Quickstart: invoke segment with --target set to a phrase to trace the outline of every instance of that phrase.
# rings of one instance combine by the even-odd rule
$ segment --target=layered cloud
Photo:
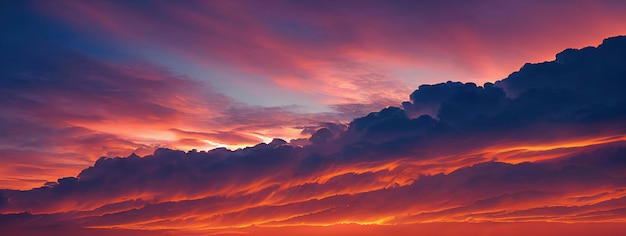
[[[151,232],[169,234],[290,233],[280,230],[293,230],[332,225],[335,233],[355,232],[359,225],[379,225],[375,232],[390,232],[394,229],[417,229],[427,232],[438,224],[420,227],[414,224],[444,223],[441,227],[474,222],[494,227],[498,224],[506,230],[517,231],[509,222],[526,222],[530,229],[563,229],[559,233],[574,231],[579,234],[590,232],[589,223],[601,223],[608,228],[607,234],[617,234],[626,217],[626,122],[625,69],[626,61],[626,37],[607,38],[598,48],[569,49],[557,55],[557,60],[538,64],[527,64],[504,80],[482,85],[452,82],[422,86],[410,95],[411,101],[403,103],[403,108],[389,107],[355,119],[346,126],[332,123],[319,123],[313,127],[303,127],[303,134],[311,134],[309,140],[286,141],[277,139],[234,151],[222,148],[205,151],[182,151],[160,148],[150,155],[98,159],[95,164],[74,177],[67,177],[27,191],[2,190],[0,198],[1,223],[15,232],[37,232],[51,228],[76,232],[89,229],[124,229],[131,233]],[[170,132],[191,138],[218,138],[226,142],[254,141],[254,135],[222,132],[192,132],[177,128]],[[577,223],[566,227],[557,223]]]

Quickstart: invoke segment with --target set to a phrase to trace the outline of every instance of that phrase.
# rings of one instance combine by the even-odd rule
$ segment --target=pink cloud
[[[65,2],[42,10],[96,35],[111,35],[124,42],[135,41],[174,52],[181,60],[212,68],[227,68],[269,78],[271,82],[310,97],[323,104],[360,103],[383,103],[390,105],[405,99],[401,94],[407,94],[412,86],[448,80],[457,80],[482,82],[499,80],[526,62],[550,60],[554,52],[566,47],[578,47],[598,43],[597,39],[625,32],[619,23],[626,20],[612,2],[579,2],[565,6],[561,4],[528,2],[514,4],[503,2],[479,2],[471,4],[411,3],[373,3],[367,8],[356,2],[349,2],[340,6],[328,3],[313,4],[272,2],[261,4],[246,4],[236,1],[210,3],[198,2],[189,6],[156,4],[151,11],[136,11],[131,7],[107,3],[83,3]]]

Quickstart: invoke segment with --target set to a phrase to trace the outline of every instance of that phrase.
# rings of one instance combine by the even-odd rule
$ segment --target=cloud
[[[482,86],[452,82],[420,87],[404,107],[415,107],[421,103],[438,108],[437,117],[424,114],[412,118],[401,108],[389,107],[353,120],[347,127],[332,123],[319,123],[309,127],[310,145],[298,146],[279,139],[234,151],[220,148],[209,151],[179,151],[163,148],[143,157],[133,155],[123,158],[101,158],[75,177],[67,177],[28,191],[1,190],[0,211],[6,222],[17,222],[20,226],[34,229],[56,225],[93,228],[110,227],[139,230],[162,229],[203,232],[242,227],[249,231],[254,224],[266,227],[332,225],[343,223],[389,225],[407,225],[426,222],[505,222],[518,221],[579,223],[590,222],[623,222],[626,195],[625,128],[623,122],[626,97],[609,86],[624,86],[612,79],[604,81],[594,77],[570,77],[576,87],[571,84],[545,82],[535,85],[531,75],[525,90],[514,96],[509,96],[510,87],[503,89],[510,79],[521,86],[525,73],[550,75],[540,81],[570,76],[569,68],[586,75],[616,76],[623,72],[619,66],[570,67],[554,72],[554,61],[534,65],[527,65],[503,81]],[[568,52],[570,57],[593,57],[595,61],[624,61],[622,38],[612,38],[600,47]],[[180,135],[195,139],[213,137],[240,141],[248,136],[172,130]],[[594,88],[607,88],[606,97],[584,100],[586,94],[596,92]],[[586,85],[590,83],[612,83],[608,85]]]
[[[265,107],[242,104],[222,94],[206,83],[176,74],[163,68],[144,62],[121,63],[113,61],[97,59],[73,50],[35,39],[6,38],[1,41],[5,52],[0,57],[0,75],[3,79],[0,83],[0,108],[4,111],[0,115],[1,164],[4,175],[0,177],[0,186],[4,188],[30,189],[62,176],[73,176],[101,156],[113,157],[127,155],[134,152],[142,156],[150,154],[159,147],[208,150],[218,147],[238,148],[271,141],[273,137],[297,138],[304,137],[298,127],[316,125],[324,121],[337,121],[339,116],[328,113],[315,113],[303,114],[297,111],[297,107]]]
[[[474,123],[474,124],[489,123],[484,126],[505,125],[525,125],[543,122],[565,123],[570,122],[590,122],[608,115],[613,119],[622,114],[622,107],[626,101],[620,90],[626,86],[622,77],[624,70],[618,65],[624,63],[624,58],[616,54],[623,53],[624,36],[606,39],[598,48],[590,47],[579,50],[569,49],[557,55],[557,60],[536,64],[526,64],[517,72],[494,84],[487,83],[481,88],[472,83],[451,82],[433,85],[423,85],[411,95],[411,101],[402,104],[408,114],[436,114],[440,120],[450,125]]]
[[[525,61],[542,61],[550,59],[554,51],[567,47],[579,47],[596,43],[596,39],[624,33],[620,23],[626,20],[620,12],[624,4],[614,1],[592,2],[578,2],[567,6],[539,1],[516,3],[481,1],[472,4],[429,1],[421,3],[368,1],[364,3],[350,2],[339,6],[328,1],[314,4],[293,3],[280,1],[261,4],[231,1],[215,3],[196,2],[160,4],[148,10],[136,11],[137,6],[128,6],[124,4],[63,2],[55,4],[37,3],[33,7],[54,21],[58,21],[97,37],[108,37],[123,45],[144,46],[131,52],[146,57],[144,51],[152,52],[156,49],[188,64],[223,72],[238,71],[244,75],[227,77],[233,84],[256,84],[245,91],[252,92],[259,87],[268,88],[269,84],[286,91],[294,91],[318,103],[329,104],[377,104],[392,105],[404,99],[411,87],[424,83],[433,83],[450,79],[485,82],[502,78]]]
[[[427,221],[450,221],[463,222],[470,218],[477,221],[497,221],[523,217],[536,217],[566,222],[588,221],[592,215],[603,215],[603,220],[618,221],[624,216],[619,211],[626,196],[623,189],[626,166],[620,159],[626,148],[622,145],[613,145],[590,152],[560,158],[547,162],[511,164],[496,162],[486,162],[458,169],[447,174],[423,175],[411,183],[402,185],[391,185],[385,174],[393,169],[373,170],[361,173],[350,172],[324,180],[316,180],[291,176],[287,182],[282,178],[272,180],[271,176],[289,174],[295,170],[286,158],[300,158],[292,156],[276,157],[278,153],[286,154],[294,151],[289,146],[260,147],[250,148],[248,155],[241,155],[236,152],[186,153],[169,150],[159,150],[154,156],[102,159],[93,167],[84,171],[76,178],[60,178],[57,185],[24,192],[3,190],[4,199],[11,199],[3,207],[3,212],[30,210],[33,214],[53,220],[30,221],[29,225],[36,228],[51,224],[108,227],[123,226],[133,229],[149,229],[153,227],[176,229],[189,228],[214,229],[226,226],[233,227],[256,225],[315,225],[342,222],[366,223],[382,220],[381,223],[411,223]],[[597,195],[604,192],[601,197],[584,201],[574,200],[574,196]],[[110,203],[111,199],[132,199],[142,193],[142,198]],[[45,204],[34,204],[36,199],[47,199]],[[220,189],[231,189],[226,193],[220,193]],[[614,211],[611,216],[603,213],[610,210]],[[13,219],[20,215],[4,215]],[[227,175],[230,179],[214,178]],[[544,207],[547,202],[553,207]],[[615,171],[606,172],[609,167]],[[52,215],[41,214],[47,211]]]
[[[539,64],[527,64],[518,71],[510,75],[507,79],[496,83],[499,86],[505,88],[510,95],[515,96],[525,91],[534,89],[559,88],[576,91],[577,95],[582,96],[590,102],[620,102],[622,97],[615,93],[619,93],[618,88],[625,83],[621,77],[625,70],[620,67],[624,62],[624,58],[616,54],[623,52],[624,37],[613,37],[605,39],[601,45],[597,47],[588,47],[580,49],[568,49],[556,55],[556,60]],[[601,101],[597,101],[594,99],[608,99]],[[592,81],[588,78],[594,78]],[[583,87],[587,89],[579,89]],[[601,92],[603,96],[599,96]]]
[[[114,37],[127,47],[130,41],[149,46],[133,48],[130,53],[157,47],[191,64],[261,75],[260,84],[267,82],[305,94],[339,112],[299,114],[296,106],[266,107],[245,105],[200,81],[148,63],[98,59],[90,49],[69,49],[31,39],[27,41],[13,34],[1,40],[0,86],[1,127],[9,132],[0,133],[3,183],[22,190],[0,190],[0,224],[18,232],[53,230],[90,233],[99,228],[119,228],[127,230],[150,230],[159,229],[217,233],[260,225],[270,227],[350,224],[367,225],[411,224],[425,222],[495,222],[526,221],[579,223],[584,222],[623,222],[625,130],[624,37],[609,38],[596,48],[570,49],[558,54],[555,61],[527,65],[500,82],[483,84],[454,82],[420,86],[400,108],[387,106],[408,94],[406,83],[397,75],[416,72],[428,80],[429,67],[440,69],[458,68],[469,79],[497,76],[506,66],[494,68],[497,63],[518,65],[516,59],[498,55],[524,54],[541,59],[545,50],[566,41],[575,44],[622,29],[620,10],[610,3],[560,4],[544,4],[541,11],[533,3],[455,5],[427,3],[372,3],[374,7],[357,7],[356,2],[329,8],[328,2],[249,5],[234,2],[198,2],[190,8],[153,6],[151,11],[134,11],[143,4],[125,6],[109,3],[64,2],[57,4],[29,4],[52,17],[93,33],[94,37]],[[373,108],[383,109],[353,120],[346,128],[340,124],[346,115],[360,114]],[[311,138],[286,142],[273,136],[311,134]],[[212,147],[261,142],[255,146],[233,150]],[[205,143],[210,151],[176,151]],[[489,32],[511,32],[511,25],[520,25],[513,33],[491,38]],[[91,163],[96,156],[104,156],[76,176],[71,172]],[[520,15],[536,14],[533,19],[509,17],[515,8]],[[326,18],[308,8],[331,9]],[[575,38],[582,28],[599,31]],[[560,33],[551,40],[528,35],[551,35]],[[600,18],[592,9],[607,9]],[[53,176],[62,178],[40,186]],[[564,13],[562,18],[554,19],[554,12]],[[422,20],[411,16],[430,16]],[[197,31],[181,30],[198,27]]]

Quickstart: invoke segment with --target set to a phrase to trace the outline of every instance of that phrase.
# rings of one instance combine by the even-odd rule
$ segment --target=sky
[[[359,232],[381,235],[414,232],[447,235],[469,232],[479,235],[505,232],[516,233],[521,228],[542,232],[548,228],[558,235],[616,234],[624,230],[626,194],[626,102],[625,91],[626,45],[626,32],[626,3],[622,1],[254,1],[1,1],[0,11],[0,225],[19,235],[110,235],[197,235],[228,234],[273,235],[297,232],[348,234]]]

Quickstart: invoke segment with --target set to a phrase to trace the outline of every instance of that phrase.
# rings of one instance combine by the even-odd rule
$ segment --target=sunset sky
[[[461,233],[492,235],[519,232],[520,228],[559,235],[617,234],[626,230],[626,59],[626,36],[626,5],[626,0],[566,1],[398,1],[343,0],[339,1],[82,1],[0,1],[0,225],[16,235],[277,235],[306,231],[312,235],[413,235],[413,231],[429,235],[457,235]]]

